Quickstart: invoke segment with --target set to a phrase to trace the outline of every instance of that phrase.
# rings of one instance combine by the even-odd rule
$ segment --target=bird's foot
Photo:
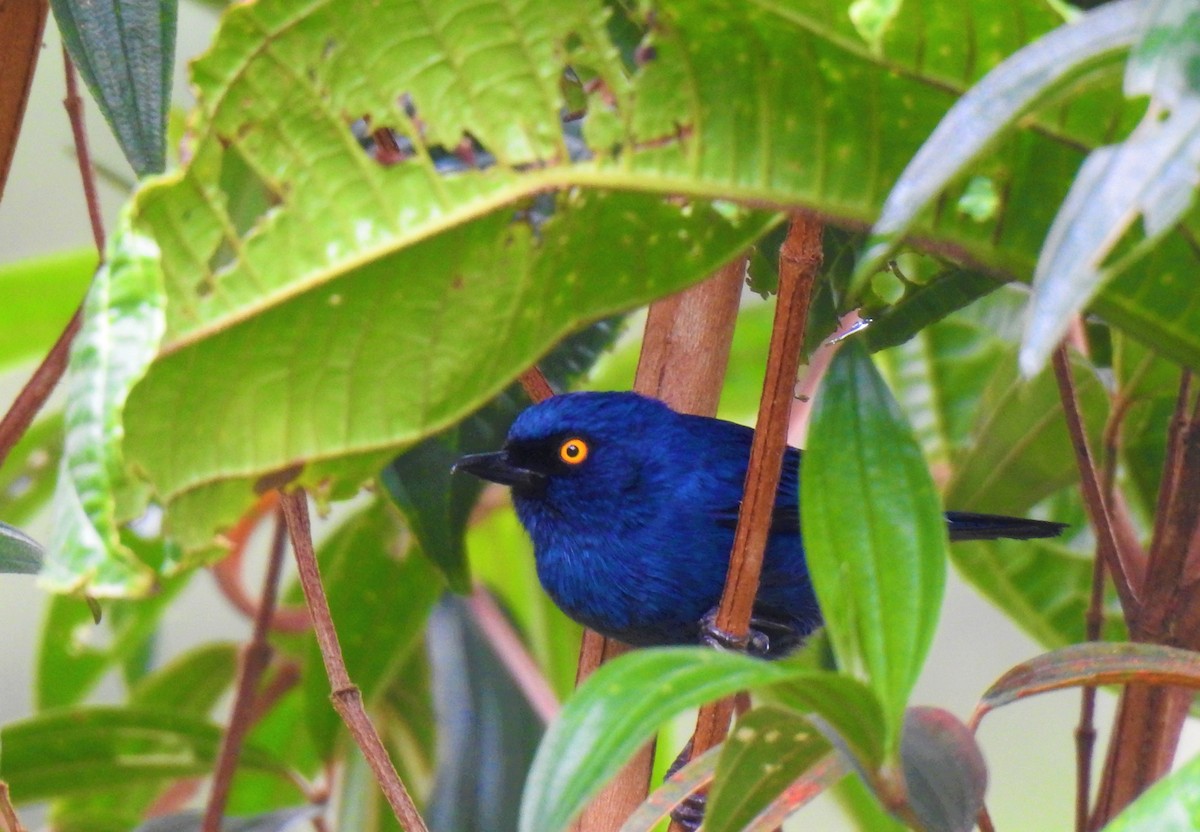
[[[755,628],[755,619],[751,620],[747,635],[740,638],[716,625],[718,609],[713,607],[701,620],[699,626],[701,644],[710,647],[747,653],[763,659],[770,653],[771,645],[770,637],[764,632]]]
[[[707,801],[707,795],[704,791],[689,795],[670,813],[673,820],[688,832],[697,832],[703,822]],[[665,779],[669,779],[677,773],[690,759],[694,741],[689,740],[677,757],[668,768]]]

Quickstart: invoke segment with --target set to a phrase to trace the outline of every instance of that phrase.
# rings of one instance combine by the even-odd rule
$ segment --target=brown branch
[[[553,396],[554,392],[546,378],[539,368],[534,366],[521,375],[520,382],[531,401],[537,403]]]
[[[737,258],[702,283],[650,305],[634,388],[639,393],[661,399],[677,411],[710,416],[715,415],[725,375],[746,267],[746,258]],[[654,745],[650,742],[634,757],[590,804],[572,828],[573,832],[611,832],[619,827],[646,797],[653,763]],[[601,664],[630,649],[626,645],[606,639],[591,630],[585,630],[576,679],[578,685]]]
[[[1127,619],[1136,616],[1139,608],[1137,598],[1145,576],[1141,574],[1131,574],[1130,560],[1118,545],[1110,515],[1093,461],[1079,408],[1069,357],[1065,346],[1061,345],[1054,352],[1052,361],[1063,407],[1066,422],[1080,473],[1080,484],[1086,509],[1095,532],[1099,557],[1103,558],[1106,567],[1113,577],[1117,592]]]
[[[8,784],[4,781],[0,779],[0,817],[2,817],[6,825],[6,832],[27,832],[21,822],[12,803]]]
[[[331,686],[331,700],[367,761],[396,818],[407,832],[428,832],[427,828],[396,771],[380,738],[366,712],[360,690],[352,683],[347,672],[324,590],[312,542],[306,493],[300,489],[284,495],[282,504],[292,542],[301,584],[312,618],[316,637]]]
[[[1133,640],[1195,649],[1200,646],[1200,634],[1196,628],[1195,587],[1185,582],[1191,545],[1200,525],[1200,507],[1195,499],[1200,490],[1200,424],[1192,402],[1190,371],[1183,372],[1169,433],[1141,606],[1129,621]],[[1120,700],[1098,802],[1090,822],[1095,829],[1103,825],[1170,769],[1193,695],[1190,691],[1176,688],[1135,684],[1127,687]]]
[[[254,623],[251,639],[240,655],[238,680],[229,725],[224,735],[202,824],[202,832],[219,832],[232,781],[244,739],[252,723],[251,717],[255,709],[255,695],[260,678],[272,658],[273,650],[267,639],[278,593],[278,588],[286,546],[286,525],[282,514],[277,511],[276,525],[261,597]]]
[[[760,405],[727,577],[716,620],[716,627],[739,639],[746,638],[758,586],[786,445],[787,428],[813,284],[822,262],[822,222],[810,216],[798,213],[792,219],[788,234],[780,250],[779,290]],[[702,754],[724,739],[732,709],[732,699],[701,708],[691,753]]]
[[[75,69],[65,45],[63,45],[63,55],[66,83],[66,95],[64,105],[69,117],[92,233],[97,250],[103,259],[106,244],[94,170],[88,145],[82,99],[79,94]]]
[[[32,82],[42,47],[44,25],[49,9],[48,0],[26,0],[26,2],[0,2],[0,32],[4,33],[5,48],[0,51],[0,199],[2,199],[25,114]]]
[[[559,711],[560,704],[556,695],[535,661],[526,649],[520,638],[491,595],[482,587],[476,586],[468,602],[472,613],[481,631],[533,709],[546,724],[552,721]]]

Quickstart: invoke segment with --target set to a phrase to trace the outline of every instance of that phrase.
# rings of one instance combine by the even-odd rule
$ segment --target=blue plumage
[[[553,397],[524,411],[513,423],[502,451],[463,458],[455,467],[512,487],[515,510],[533,540],[538,576],[550,596],[571,617],[603,634],[635,645],[696,644],[703,618],[718,604],[726,574],[753,435],[752,429],[717,419],[678,414],[660,402],[632,393],[576,393]],[[787,449],[755,611],[755,629],[770,637],[770,655],[785,653],[821,624],[821,618],[808,576],[799,532],[798,491],[800,452]],[[1040,537],[1058,534],[1062,525],[986,515],[949,513],[951,537]]]

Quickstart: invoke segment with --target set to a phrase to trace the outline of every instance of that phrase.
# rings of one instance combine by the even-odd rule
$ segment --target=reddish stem
[[[261,597],[254,623],[251,640],[241,653],[238,681],[229,725],[224,736],[202,825],[202,832],[219,832],[232,781],[244,739],[251,725],[258,683],[272,656],[273,650],[267,639],[275,606],[286,545],[286,526],[282,514],[277,512],[277,521]]]
[[[7,827],[7,832],[27,832],[21,822],[12,803],[8,784],[4,781],[0,779],[0,817],[2,817]]]
[[[551,722],[559,711],[560,705],[557,697],[536,662],[526,649],[517,633],[487,590],[476,586],[469,600],[470,608],[481,631],[534,710],[545,724]]]
[[[300,489],[284,496],[282,504],[292,542],[301,584],[311,615],[317,640],[332,689],[331,698],[334,708],[347,726],[355,742],[361,750],[396,818],[407,832],[429,832],[404,784],[398,775],[378,734],[367,715],[360,690],[349,678],[324,590],[312,542],[306,493]]]
[[[66,96],[64,106],[68,114],[73,136],[92,233],[97,250],[103,259],[106,243],[101,214],[95,176],[88,145],[82,99],[79,94],[75,69],[65,45],[62,50],[64,63],[66,83]]]

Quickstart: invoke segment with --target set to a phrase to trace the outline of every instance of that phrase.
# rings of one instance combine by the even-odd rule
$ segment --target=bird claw
[[[688,832],[697,832],[700,828],[703,821],[707,802],[707,795],[704,791],[689,795],[677,806],[670,813],[672,820]],[[690,759],[693,747],[693,741],[689,740],[677,757],[668,768],[664,779],[668,780],[676,774]]]
[[[771,646],[770,637],[765,633],[755,628],[753,618],[746,636],[740,638],[716,625],[717,609],[713,608],[701,620],[699,626],[701,644],[714,648],[747,653],[764,659],[770,652]]]

